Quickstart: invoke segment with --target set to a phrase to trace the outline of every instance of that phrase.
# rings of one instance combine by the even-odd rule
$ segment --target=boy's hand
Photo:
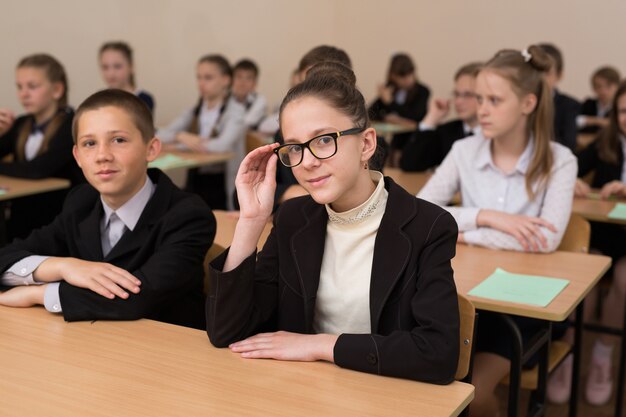
[[[29,286],[21,286],[15,287],[3,292],[0,292],[0,305],[11,307],[31,307],[37,305],[44,305],[44,297],[46,285],[31,285]]]
[[[86,261],[74,258],[49,258],[42,262],[34,272],[34,278],[39,281],[52,282],[61,279],[77,287],[88,289],[107,298],[112,299],[117,296],[126,300],[129,296],[128,291],[137,294],[140,290],[141,281],[127,271],[123,269],[107,263]]]

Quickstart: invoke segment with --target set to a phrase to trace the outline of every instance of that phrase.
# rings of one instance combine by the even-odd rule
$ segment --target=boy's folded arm
[[[215,234],[215,223],[205,206],[206,213],[187,211],[184,216],[171,216],[175,221],[171,222],[166,233],[153,254],[136,270],[128,271],[129,275],[140,281],[138,293],[128,292],[128,298],[113,297],[108,298],[90,290],[72,285],[66,281],[61,282],[59,290],[64,317],[69,321],[102,319],[129,320],[148,317],[172,302],[170,301],[190,291],[195,287],[200,287],[204,273],[202,262]]]

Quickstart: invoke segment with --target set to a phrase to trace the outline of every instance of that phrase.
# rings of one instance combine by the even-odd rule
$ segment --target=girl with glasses
[[[207,305],[207,332],[214,346],[227,347],[245,357],[303,361],[325,360],[350,369],[442,384],[452,382],[456,371],[459,349],[459,313],[450,260],[454,256],[457,230],[453,217],[439,207],[415,198],[379,172],[369,170],[368,161],[376,150],[376,133],[369,125],[365,101],[355,86],[356,80],[351,70],[339,63],[323,63],[312,68],[305,81],[289,91],[281,106],[280,123],[285,145],[268,145],[252,151],[241,164],[236,181],[241,212],[231,247],[209,265],[210,289]],[[296,178],[310,195],[283,202],[274,217],[274,227],[262,251],[256,256],[256,246],[261,233],[272,212],[276,164],[290,165]]]

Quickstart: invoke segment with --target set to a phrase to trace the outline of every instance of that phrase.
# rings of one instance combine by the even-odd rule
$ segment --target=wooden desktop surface
[[[626,203],[626,200],[606,200],[582,198],[575,198],[572,207],[572,212],[576,213],[590,221],[626,225],[626,219],[621,219],[609,218],[608,215],[618,202]]]
[[[566,252],[556,252],[548,254],[538,254],[507,251],[497,251],[478,247],[458,244],[456,257],[452,261],[457,289],[461,294],[466,294],[473,288],[494,272],[496,268],[501,268],[509,272],[523,274],[543,276],[566,279],[571,281],[560,294],[546,307],[536,307],[529,305],[493,300],[471,296],[467,296],[477,308],[492,311],[553,321],[562,321],[566,319],[610,267],[611,259],[605,256]]]
[[[266,360],[245,360],[226,349],[217,349],[211,346],[205,332],[148,320],[117,322],[100,321],[67,323],[41,308],[19,309],[0,307],[0,415],[31,416],[223,416],[417,416],[456,416],[473,398],[473,386],[459,382],[441,386],[373,375],[342,369],[332,364],[319,362],[309,363]]]
[[[52,178],[48,178],[35,180],[31,179],[26,179],[4,176],[0,176],[0,189],[5,190],[0,195],[0,201],[10,200],[16,198],[53,191],[69,188],[70,186],[70,181],[66,179]]]
[[[230,152],[221,153],[209,152],[174,151],[173,151],[167,150],[160,153],[159,158],[162,158],[169,154],[173,155],[180,158],[185,159],[187,163],[183,166],[175,166],[171,168],[166,168],[165,170],[185,168],[183,169],[196,168],[226,162],[230,160],[234,157],[234,153]]]

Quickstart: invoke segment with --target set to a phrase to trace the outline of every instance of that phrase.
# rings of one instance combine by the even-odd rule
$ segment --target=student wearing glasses
[[[451,215],[437,206],[416,198],[377,171],[369,170],[368,161],[376,150],[376,134],[369,124],[364,98],[355,86],[356,80],[352,71],[341,63],[328,62],[314,66],[303,82],[289,91],[281,106],[280,125],[285,144],[268,145],[252,151],[241,164],[236,181],[241,212],[231,247],[209,264],[210,290],[207,300],[207,331],[212,344],[228,348],[246,358],[268,358],[299,361],[328,361],[344,367],[365,372],[443,384],[452,382],[457,367],[459,348],[459,318],[456,292],[450,260],[455,254],[457,227]],[[290,167],[298,182],[310,194],[283,202],[274,217],[274,227],[263,249],[257,256],[256,246],[261,233],[272,212],[277,162]]]
[[[477,116],[477,110],[478,106],[474,90],[475,86],[476,76],[481,66],[480,62],[463,65],[456,73],[454,79],[453,103],[457,119],[441,124],[448,114],[450,109],[450,100],[437,99],[429,107],[428,113],[419,125],[419,129],[413,134],[409,142],[403,150],[400,166],[404,171],[423,171],[440,165],[443,160],[450,150],[454,142],[467,136],[480,135],[480,127]]]

